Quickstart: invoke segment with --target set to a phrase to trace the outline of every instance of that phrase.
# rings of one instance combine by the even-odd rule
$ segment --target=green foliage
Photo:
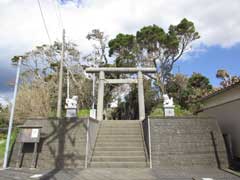
[[[210,84],[209,79],[202,75],[203,74],[197,73],[193,73],[191,77],[190,77],[188,81],[188,85],[186,85],[190,88],[195,88],[208,89],[208,90],[212,89],[212,85]]]
[[[0,128],[5,127],[7,127],[8,123],[9,114],[8,109],[9,108],[4,108],[2,107],[0,111]]]
[[[171,75],[171,71],[175,62],[179,59],[186,50],[191,43],[193,41],[200,38],[199,34],[195,31],[194,23],[184,18],[179,24],[175,25],[170,25],[167,33],[160,26],[154,25],[146,26],[137,31],[136,35],[129,35],[119,34],[113,39],[109,43],[109,55],[111,56],[114,54],[116,57],[115,62],[116,66],[155,66],[158,70],[157,74],[150,77],[155,81],[155,83],[159,88],[163,95],[166,91],[165,86],[168,80]]]
[[[232,76],[224,69],[221,69],[217,70],[216,76],[217,78],[222,80],[220,83],[221,86],[226,87],[230,85],[240,81],[240,77],[239,77],[235,75],[236,76]]]
[[[150,116],[164,116],[163,106],[161,102],[155,109],[154,108],[150,114]]]
[[[98,29],[94,29],[85,37],[89,40],[93,40],[97,43],[93,45],[93,50],[90,54],[83,58],[85,59],[89,62],[90,62],[91,65],[96,66],[103,66],[108,64],[108,60],[106,56],[107,40],[108,39],[107,36],[104,35],[104,32],[102,32]]]
[[[88,109],[82,109],[78,111],[78,117],[81,118],[85,117],[89,117],[90,113],[90,110]]]
[[[189,116],[193,114],[189,111],[185,109],[181,108],[181,106],[179,105],[175,105],[174,111],[175,109],[175,115],[178,116]]]
[[[6,134],[1,134],[0,137],[0,164],[2,164],[4,156],[6,143]],[[14,128],[11,135],[10,146],[10,150],[12,147],[14,142],[15,142],[17,135],[18,131],[15,127],[15,130]]]
[[[156,25],[151,25],[153,26],[148,26],[144,27],[139,31],[137,32],[136,37],[137,41],[141,48],[141,49],[145,49],[149,52],[153,52],[158,50],[160,45],[164,44],[164,43],[166,39],[166,35],[163,29],[159,27]]]
[[[166,89],[169,96],[172,97],[173,97],[174,101],[175,104],[179,104],[180,106],[184,108],[188,108],[187,103],[189,102],[187,102],[189,94],[189,93],[187,89],[188,77],[182,74],[177,74],[173,76],[171,76],[171,77],[166,85]]]
[[[185,109],[181,108],[181,106],[179,105],[175,105],[174,112],[175,110],[175,116],[179,117],[184,116],[191,116],[192,114],[191,112]],[[150,116],[164,116],[163,106],[162,103],[160,104],[151,112]]]
[[[167,88],[167,93],[171,96],[169,97],[173,97],[175,104],[179,104],[182,108],[187,109],[192,112],[194,112],[198,109],[199,109],[201,105],[198,101],[198,99],[212,91],[212,87],[210,83],[208,78],[199,73],[193,73],[191,77],[189,79],[187,76],[180,74],[175,74],[177,75],[171,77],[168,82],[166,86]]]
[[[54,45],[44,45],[38,46],[32,50],[26,53],[22,56],[14,56],[12,59],[13,64],[16,64],[20,57],[23,57],[21,75],[21,82],[19,88],[18,96],[17,100],[18,102],[16,108],[16,119],[20,120],[29,117],[39,116],[40,117],[55,117],[57,101],[58,92],[59,64],[61,56],[62,42],[54,42]],[[67,94],[67,78],[66,74],[68,69],[70,81],[70,96],[74,95],[78,96],[78,103],[80,108],[89,108],[91,104],[91,99],[88,98],[91,97],[92,81],[84,73],[84,68],[87,63],[80,60],[80,53],[77,45],[72,42],[65,42],[65,49],[66,55],[64,60],[63,75],[63,85],[62,104],[62,108],[64,111],[65,101]]]
[[[127,96],[125,97],[125,101],[120,103],[118,107],[119,108],[116,108],[113,114],[113,117],[116,119],[137,119],[139,118],[139,114],[138,95],[138,90],[136,86],[137,85],[131,85],[131,90]],[[158,90],[158,89],[152,87],[151,84],[151,80],[144,79],[144,86],[145,106],[145,111],[146,115],[149,115],[154,107],[159,103]]]
[[[136,53],[134,53],[136,47],[135,36],[126,34],[124,34],[121,33],[117,35],[115,39],[110,40],[108,44],[109,44],[109,56],[115,55],[116,57],[115,63],[117,67],[129,67],[134,66],[136,65],[135,56]]]

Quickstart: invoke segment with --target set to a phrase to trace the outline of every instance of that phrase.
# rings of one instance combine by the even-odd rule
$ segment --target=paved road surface
[[[203,180],[203,178],[212,178],[214,180],[240,180],[240,178],[227,172],[216,169],[205,169],[201,168],[195,169],[146,169],[148,168],[140,169],[117,169],[113,168],[109,169],[98,169],[91,168],[87,169],[75,169],[53,170],[38,170],[20,169],[16,169],[0,170],[0,180],[31,180],[35,179],[46,180]],[[45,174],[39,178],[32,178],[30,177],[35,174]],[[212,179],[205,179],[210,180]]]

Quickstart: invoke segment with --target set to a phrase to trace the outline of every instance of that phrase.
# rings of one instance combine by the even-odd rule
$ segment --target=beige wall
[[[240,158],[240,86],[235,88],[227,91],[221,94],[219,94],[204,101],[204,108],[203,112],[200,112],[199,115],[207,116],[211,116],[216,118],[223,133],[226,134],[230,134],[232,138],[233,148],[234,155],[239,158]]]

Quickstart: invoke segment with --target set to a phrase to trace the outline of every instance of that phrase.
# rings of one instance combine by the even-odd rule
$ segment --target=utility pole
[[[95,109],[95,87],[96,79],[95,74],[94,72],[92,79],[93,77],[92,91],[93,100],[92,105],[92,109]]]
[[[18,62],[18,65],[15,84],[14,90],[13,103],[11,108],[11,112],[9,122],[7,138],[5,152],[4,158],[3,169],[6,169],[7,168],[8,158],[9,149],[11,136],[12,129],[14,117],[14,114],[16,99],[18,86],[20,74],[21,66],[22,57],[21,56]]]
[[[63,76],[63,64],[65,52],[65,29],[63,29],[62,36],[62,48],[61,57],[60,64],[59,75],[58,90],[58,96],[57,111],[57,118],[61,118],[62,104],[62,92]]]
[[[69,70],[67,68],[67,98],[70,98],[70,83],[69,74]]]

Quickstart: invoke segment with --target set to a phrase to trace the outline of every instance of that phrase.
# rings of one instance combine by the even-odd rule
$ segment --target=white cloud
[[[95,28],[99,28],[111,37],[114,37],[118,32],[129,33],[134,33],[145,25],[156,24],[167,29],[170,24],[177,24],[181,19],[185,17],[194,22],[197,30],[201,33],[200,43],[206,46],[219,45],[225,48],[230,47],[240,42],[240,15],[239,11],[240,7],[240,0],[200,0],[130,0],[84,0],[82,5],[78,8],[74,4],[62,5],[61,10],[64,24],[66,31],[67,39],[73,40],[79,44],[82,51],[88,51],[92,44],[85,38],[88,32]],[[12,54],[17,53],[22,53],[31,49],[35,46],[44,43],[48,43],[48,41],[39,10],[37,0],[0,0],[0,20],[1,24],[0,33],[0,54],[5,53],[4,49],[8,48]],[[53,40],[61,38],[61,32],[57,18],[56,11],[56,0],[41,0],[42,8],[44,13],[51,38]]]

